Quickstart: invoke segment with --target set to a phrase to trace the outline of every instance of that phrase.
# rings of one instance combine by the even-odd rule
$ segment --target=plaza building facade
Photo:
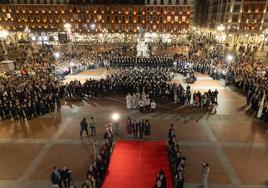
[[[188,30],[190,22],[191,6],[191,1],[183,0],[130,0],[126,1],[120,0],[62,0],[64,1],[56,0],[4,0],[0,5],[0,26],[4,29],[11,31],[23,31],[27,28],[32,31],[37,31],[58,32],[65,31],[64,24],[69,23],[71,27],[71,32],[87,33],[85,32],[96,33],[106,30],[112,33],[136,33],[138,26],[143,28],[144,31],[149,32],[164,32],[177,33],[186,30]]]
[[[268,0],[208,0],[208,4],[207,27],[211,28],[215,28],[222,24],[230,31],[244,31],[248,32],[250,31],[257,32],[266,29],[268,26],[268,16],[267,12],[268,4]]]
[[[195,13],[195,22],[196,26],[200,27],[204,27],[204,33],[216,39],[218,42],[222,43],[237,44],[235,43],[248,44],[253,44],[261,46],[262,50],[267,44],[268,28],[268,0],[199,0],[195,5],[196,12]]]

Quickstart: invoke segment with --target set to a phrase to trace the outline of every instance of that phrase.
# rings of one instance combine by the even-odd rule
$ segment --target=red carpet
[[[164,170],[167,178],[167,188],[172,188],[172,183],[167,152],[167,147],[165,142],[159,142],[137,141],[117,141],[112,155],[109,167],[107,171],[107,175],[105,179],[102,187],[105,188],[152,188],[155,183],[157,175],[160,169]]]

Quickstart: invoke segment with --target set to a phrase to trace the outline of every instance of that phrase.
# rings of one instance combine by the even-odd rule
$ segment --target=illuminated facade
[[[268,16],[267,12],[268,4],[268,0],[208,0],[208,4],[207,27],[211,28],[215,28],[223,23],[227,30],[232,31],[247,31],[245,32],[251,31],[256,32],[264,30],[268,28]]]
[[[22,31],[28,28],[32,31],[45,31],[49,32],[54,31],[65,31],[64,24],[69,22],[71,26],[71,32],[82,32],[87,33],[101,32],[105,30],[112,33],[125,33],[136,33],[138,25],[148,32],[164,32],[177,33],[189,29],[191,10],[191,5],[189,1],[185,0],[130,0],[126,1],[120,0],[53,0],[10,0],[0,4],[0,26],[4,29],[11,31]]]

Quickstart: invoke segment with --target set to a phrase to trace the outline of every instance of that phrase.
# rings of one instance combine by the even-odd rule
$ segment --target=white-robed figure
[[[96,161],[98,154],[99,156],[99,145],[97,141],[95,139],[92,144],[93,144],[94,158]]]
[[[209,164],[207,163],[202,163],[201,166],[202,164],[201,175],[201,182],[202,188],[207,188],[208,186],[208,178],[210,169],[209,168]]]
[[[150,99],[148,98],[147,97],[145,101],[146,111],[150,111]]]
[[[152,100],[150,104],[151,106],[151,110],[154,111],[156,107],[156,104],[154,100]]]
[[[126,101],[127,109],[131,109],[132,107],[132,97],[129,92],[126,97]]]
[[[135,109],[137,106],[136,95],[137,94],[133,93],[132,98],[132,109]]]
[[[141,97],[141,99],[139,99],[145,101],[146,97],[146,94],[143,90]]]

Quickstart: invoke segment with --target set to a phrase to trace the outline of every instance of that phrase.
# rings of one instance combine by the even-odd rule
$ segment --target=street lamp
[[[59,52],[56,52],[52,55],[54,55],[55,59],[58,59],[60,56]]]
[[[7,55],[7,52],[4,44],[4,40],[8,37],[9,33],[7,30],[0,30],[0,38],[4,53],[4,55]]]
[[[219,24],[221,25],[217,26],[217,31],[222,32],[225,30],[225,26],[223,24]]]
[[[8,37],[9,33],[7,30],[0,30],[0,38],[2,39],[6,39]]]
[[[24,33],[25,33],[27,38],[30,39],[30,35],[31,31],[27,26],[24,31]]]
[[[116,134],[118,137],[120,130],[119,125],[119,121],[118,121],[120,117],[118,113],[113,113],[112,115],[112,119],[114,122],[115,135]]]
[[[234,57],[232,56],[234,55],[228,54],[226,58],[228,63],[232,61],[233,61]]]
[[[222,36],[221,31],[222,33],[225,29],[225,26],[223,24],[219,24],[221,25],[217,26],[217,28],[216,28],[219,34],[218,37],[219,35],[218,39],[221,44],[222,42]]]
[[[70,39],[69,34],[70,36],[71,30],[71,24],[67,23],[65,23],[64,26],[65,32],[66,30],[67,40],[69,40]]]
[[[228,85],[229,81],[230,76],[231,77],[230,73],[230,69],[229,66],[230,68],[230,63],[234,60],[234,56],[232,54],[228,54],[226,57],[227,65],[227,69],[225,79],[225,85]]]
[[[69,34],[71,31],[71,24],[67,23],[64,24],[65,32],[66,30]]]
[[[90,23],[90,28],[93,32],[94,31],[96,26],[95,25],[93,22],[91,25]]]

